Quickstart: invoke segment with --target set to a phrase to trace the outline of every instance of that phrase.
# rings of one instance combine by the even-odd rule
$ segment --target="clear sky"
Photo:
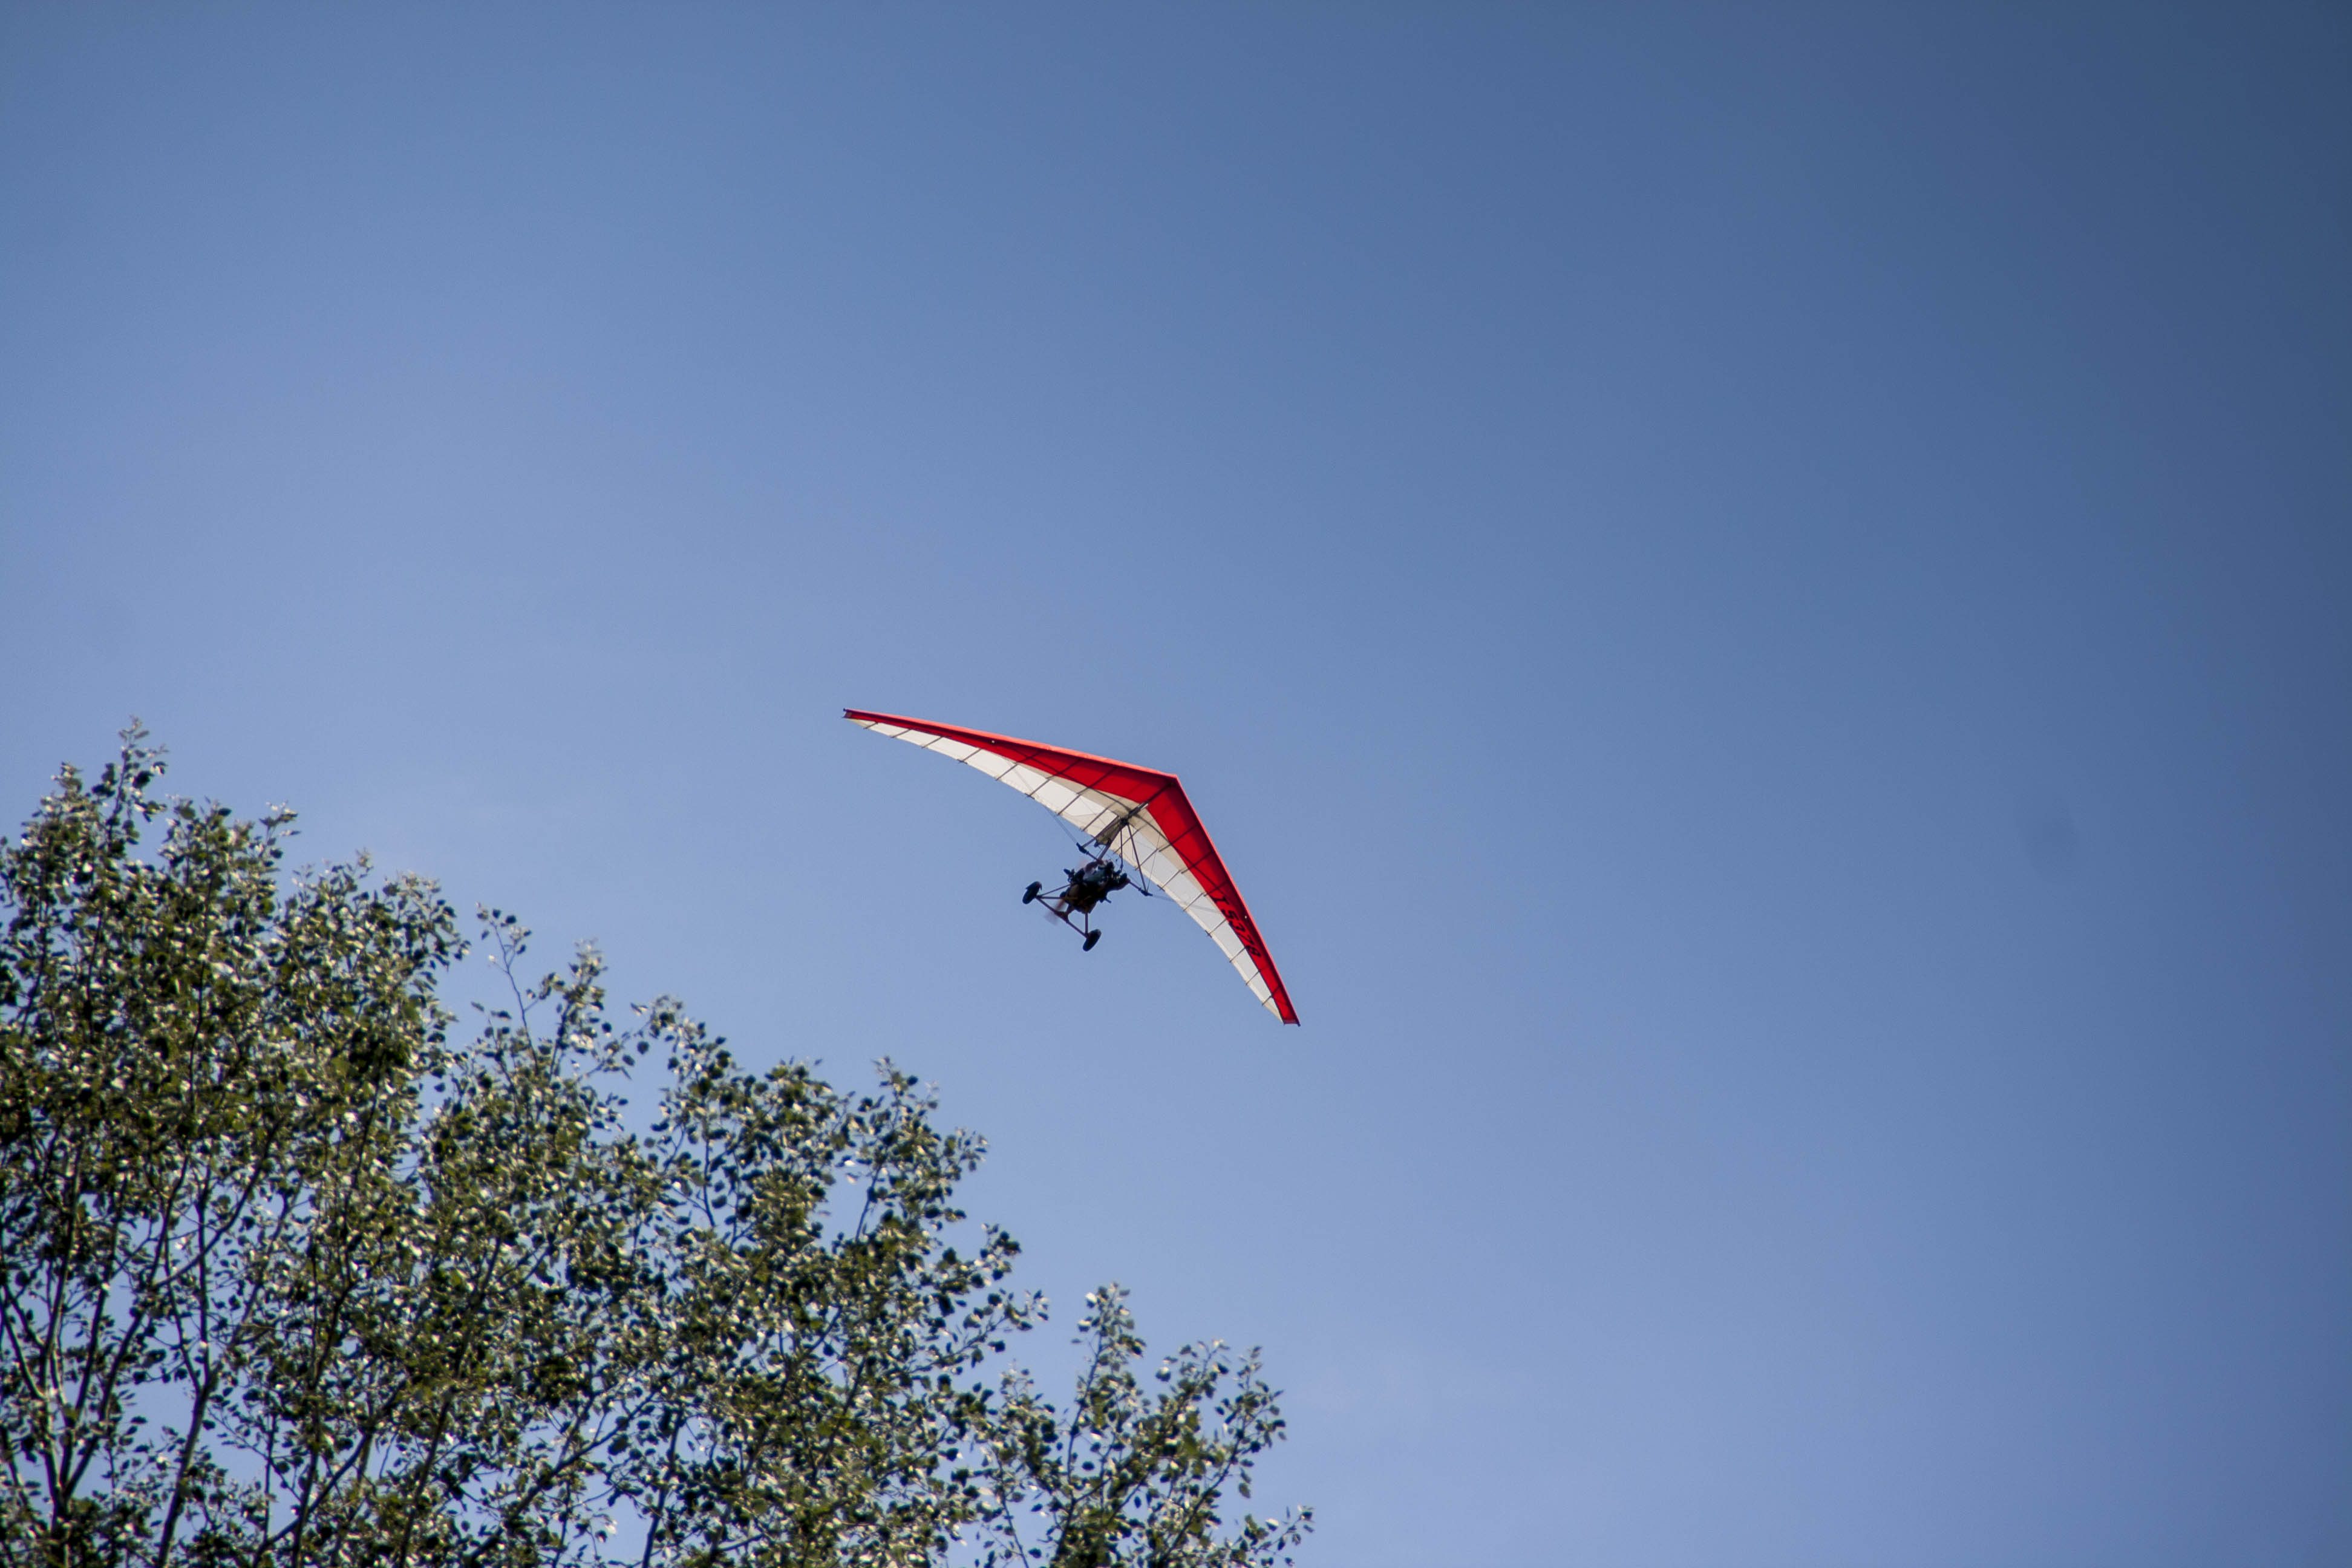
[[[527,916],[550,958],[595,937],[625,997],[677,992],[754,1061],[814,1056],[843,1082],[889,1053],[994,1144],[971,1206],[1014,1229],[1063,1326],[1092,1282],[1124,1279],[1153,1339],[1262,1342],[1293,1420],[1259,1500],[1318,1509],[1308,1562],[1339,1568],[2352,1563],[2352,16],[2341,6],[888,5],[8,6],[0,17],[0,782],[16,822],[59,760],[100,761],[132,712],[173,747],[182,791],[303,809],[311,857],[376,856]],[[844,724],[845,704],[1013,732],[1179,772],[1255,907],[1305,1023],[1279,1028],[1177,910],[1122,898],[1092,954],[1015,901],[1068,858],[1053,819],[973,773]]]

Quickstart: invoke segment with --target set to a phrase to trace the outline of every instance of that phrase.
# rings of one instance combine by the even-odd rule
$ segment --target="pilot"
[[[1096,861],[1069,872],[1066,897],[1070,904],[1082,912],[1089,910],[1112,892],[1129,884],[1124,876],[1107,862]]]

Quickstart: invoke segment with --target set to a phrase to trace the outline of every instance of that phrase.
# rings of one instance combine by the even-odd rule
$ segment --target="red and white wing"
[[[1244,900],[1175,775],[1089,754],[981,731],[887,714],[845,710],[851,722],[962,762],[1034,800],[1115,854],[1175,900],[1214,941],[1263,1005],[1286,1024],[1298,1022],[1281,979]]]

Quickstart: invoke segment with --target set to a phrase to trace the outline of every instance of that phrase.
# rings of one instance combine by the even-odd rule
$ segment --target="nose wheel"
[[[1081,951],[1091,951],[1099,940],[1102,934],[1101,931],[1092,931],[1087,933]]]
[[[1033,881],[1024,891],[1022,901],[1024,905],[1034,901],[1041,892],[1042,882]]]

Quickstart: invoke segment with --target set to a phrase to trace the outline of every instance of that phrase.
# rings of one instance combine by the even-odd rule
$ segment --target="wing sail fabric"
[[[1244,901],[1175,775],[1108,759],[1013,738],[898,716],[845,709],[851,722],[961,762],[1033,799],[1116,855],[1177,902],[1213,940],[1262,1005],[1286,1024],[1298,1022],[1281,979]]]

